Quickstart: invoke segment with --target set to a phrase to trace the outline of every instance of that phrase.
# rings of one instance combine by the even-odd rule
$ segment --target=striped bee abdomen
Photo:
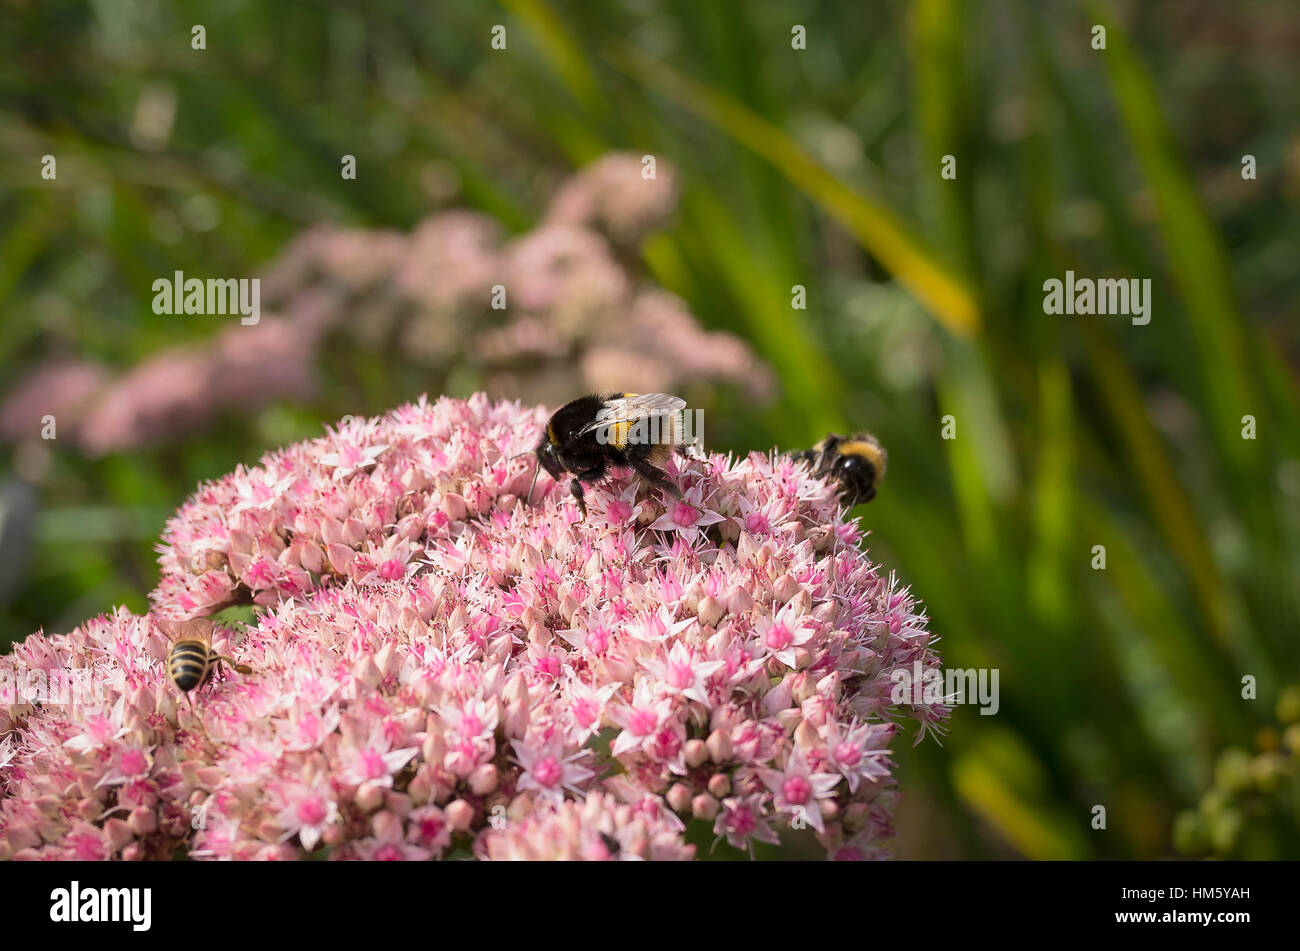
[[[168,671],[172,680],[180,690],[188,692],[203,683],[211,669],[215,656],[206,643],[198,640],[181,640],[172,645],[168,658]]]

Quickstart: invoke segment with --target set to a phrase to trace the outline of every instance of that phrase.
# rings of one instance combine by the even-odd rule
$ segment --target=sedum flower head
[[[934,728],[948,715],[943,706],[896,708],[889,701],[892,671],[937,665],[926,623],[910,594],[868,560],[829,487],[783,456],[679,458],[671,469],[689,508],[624,472],[588,493],[588,517],[543,473],[527,505],[535,445],[546,414],[481,396],[403,406],[382,418],[355,421],[201,487],[167,524],[150,617],[119,609],[63,635],[34,634],[0,660],[1,685],[25,668],[86,667],[101,690],[87,702],[59,705],[0,695],[0,858],[295,858],[324,850],[338,859],[527,858],[688,858],[688,823],[739,849],[813,834],[833,858],[887,855],[894,795],[889,746],[903,714]],[[225,675],[184,702],[165,674],[166,638],[156,618],[206,616],[241,601],[263,606],[253,626],[215,625],[214,648],[253,668],[251,676]]]

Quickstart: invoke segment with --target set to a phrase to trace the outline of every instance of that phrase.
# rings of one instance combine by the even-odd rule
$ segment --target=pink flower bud
[[[128,823],[115,817],[107,820],[104,825],[103,831],[111,849],[115,851],[122,849],[135,838],[135,834]]]
[[[723,605],[718,600],[711,596],[706,596],[698,604],[698,617],[702,624],[711,627],[715,627],[721,619],[724,613]]]
[[[752,534],[748,532],[741,532],[736,545],[736,559],[740,564],[749,565],[755,562],[758,546]],[[730,610],[736,611],[728,604]]]
[[[791,600],[800,589],[798,582],[788,572],[781,575],[777,580],[773,587],[773,594],[779,604],[784,604]]]
[[[278,823],[272,818],[268,817],[257,824],[257,831],[258,837],[264,840],[273,840],[279,837],[281,830]]]
[[[430,795],[430,802],[439,805],[446,803],[451,798],[456,786],[456,781],[454,776],[446,770],[441,768],[433,768],[433,782]]]
[[[408,794],[388,790],[385,795],[384,808],[398,816],[404,819],[413,809],[413,804]]]
[[[332,543],[327,546],[326,551],[330,565],[334,572],[340,575],[345,575],[356,554],[354,550],[340,543]]]
[[[466,779],[476,766],[476,759],[473,753],[460,748],[447,751],[442,765],[458,779]]]
[[[357,660],[352,669],[353,676],[372,690],[376,688],[383,679],[382,674],[371,656],[367,655]]]
[[[691,802],[691,813],[694,818],[707,821],[714,819],[718,812],[720,807],[718,800],[707,794],[698,794]]]
[[[731,758],[733,748],[730,735],[724,731],[715,729],[708,738],[706,744],[710,759],[715,763],[726,764]]]
[[[795,730],[794,737],[796,746],[805,749],[810,749],[814,747],[818,744],[820,738],[816,727],[806,719],[801,719]]]
[[[675,783],[669,788],[666,798],[669,805],[675,812],[684,812],[692,803],[692,793],[689,787],[681,783]]]
[[[198,770],[202,765],[201,761],[194,760],[190,760],[181,763],[180,768],[183,781],[188,785],[195,786],[200,784],[198,777]]]
[[[355,795],[354,800],[358,808],[364,813],[369,813],[379,808],[383,804],[384,794],[384,788],[374,783],[364,783],[358,789]]]
[[[324,552],[318,544],[305,543],[299,547],[299,563],[303,569],[317,575],[321,574],[324,566]]]
[[[458,831],[464,831],[469,829],[474,819],[474,809],[469,803],[462,799],[457,799],[448,804],[443,811],[450,826]]]
[[[498,768],[492,763],[484,763],[475,768],[469,777],[469,785],[471,790],[475,795],[484,796],[495,790],[499,781]]]
[[[508,705],[503,719],[506,735],[514,737],[521,737],[526,734],[530,716],[530,710],[526,698],[512,702]]]
[[[92,798],[102,801],[106,793],[105,787],[98,785],[98,777],[87,773],[78,777],[78,790],[83,797]]]
[[[793,699],[796,703],[801,703],[816,693],[816,687],[813,677],[806,671],[802,670],[793,676],[790,686]]]
[[[442,731],[438,730],[429,734],[422,743],[422,757],[428,763],[436,763],[442,760],[446,749]]]
[[[840,698],[842,691],[842,679],[838,670],[828,674],[818,681],[817,686],[817,691],[831,699],[832,701],[836,701]]]
[[[414,804],[418,806],[422,806],[429,802],[433,785],[433,776],[432,769],[427,766],[421,766],[408,785],[407,792]]]
[[[401,839],[403,832],[403,823],[397,815],[387,810],[382,810],[372,815],[371,822],[372,833],[378,838],[390,840]]]
[[[515,673],[507,682],[501,696],[502,701],[507,705],[516,701],[527,703],[529,696],[527,684],[522,673]]]
[[[453,493],[449,493],[442,498],[441,509],[452,521],[463,521],[466,517],[468,511],[465,499],[460,495]]]
[[[341,539],[342,543],[352,548],[361,544],[365,539],[367,533],[364,524],[356,518],[349,518],[343,523]]]
[[[734,614],[747,614],[753,607],[754,601],[747,589],[738,584],[731,588],[723,598],[723,603],[729,613]]]
[[[209,788],[219,785],[225,774],[224,768],[215,766],[198,768],[196,775],[199,785]]]
[[[853,833],[864,826],[869,815],[870,805],[865,802],[852,802],[843,812],[843,827]]]
[[[154,810],[143,805],[132,810],[128,818],[128,824],[135,836],[148,836],[157,830],[157,817]]]
[[[705,742],[699,739],[691,739],[684,745],[683,749],[684,759],[687,765],[693,768],[699,766],[708,759],[708,750]]]
[[[708,791],[711,795],[720,800],[730,795],[732,787],[730,777],[725,773],[719,772],[712,775],[709,780],[707,786]]]
[[[395,658],[394,645],[390,642],[384,644],[374,656],[374,664],[383,677],[386,677],[395,670],[394,664]]]

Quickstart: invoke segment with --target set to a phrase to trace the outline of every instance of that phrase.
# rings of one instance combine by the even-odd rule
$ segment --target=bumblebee
[[[538,464],[528,496],[529,500],[539,471],[544,468],[556,482],[566,472],[571,474],[570,490],[585,518],[586,512],[583,483],[594,483],[605,478],[612,467],[632,468],[646,481],[679,499],[682,493],[661,468],[684,441],[681,411],[687,406],[683,399],[665,394],[624,394],[582,396],[564,405],[551,416],[545,434],[535,449]]]
[[[848,507],[867,502],[874,498],[885,474],[887,459],[887,453],[876,438],[868,433],[860,433],[847,438],[836,434],[830,434],[811,449],[792,454],[795,460],[806,462],[816,476],[837,482],[840,498]]]
[[[252,673],[252,667],[237,663],[231,658],[218,654],[210,646],[213,624],[210,619],[201,618],[187,621],[159,621],[159,627],[173,639],[167,658],[168,675],[172,681],[186,696],[192,706],[190,691],[203,686],[211,680],[215,672],[219,672],[223,662],[228,664],[240,674],[247,675]]]

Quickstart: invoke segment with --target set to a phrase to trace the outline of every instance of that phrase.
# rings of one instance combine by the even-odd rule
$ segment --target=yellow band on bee
[[[836,448],[841,455],[855,455],[863,457],[869,461],[878,474],[883,475],[884,466],[882,452],[876,445],[863,441],[848,441],[839,444]]]

